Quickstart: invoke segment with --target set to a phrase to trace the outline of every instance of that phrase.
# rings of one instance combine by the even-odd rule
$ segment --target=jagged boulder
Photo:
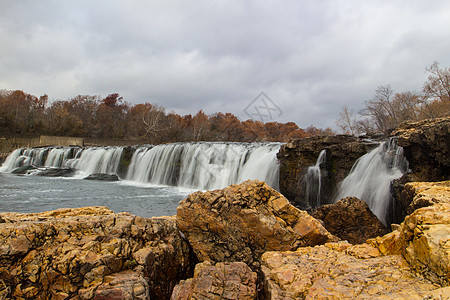
[[[399,228],[389,234],[367,241],[372,245],[376,247],[384,254],[401,254],[416,271],[435,283],[445,286],[450,285],[450,203],[438,203],[431,206],[421,208],[414,211],[411,215],[407,216]],[[448,200],[448,195],[445,196]]]
[[[146,299],[150,297],[158,299],[166,299],[170,297],[173,288],[179,280],[191,276],[195,262],[190,247],[176,227],[176,223],[174,217],[142,218],[126,213],[117,214],[105,207],[88,207],[76,209],[63,209],[42,213],[29,214],[9,213],[0,213],[0,277],[5,288],[0,291],[2,297],[11,298],[40,299],[64,299],[68,298],[91,299],[108,299],[116,297],[130,299]]]
[[[326,161],[321,167],[322,179],[321,204],[325,204],[332,203],[332,197],[338,185],[348,174],[356,160],[363,155],[376,146],[377,144],[366,139],[362,139],[347,135],[337,135],[335,136],[328,136],[294,139],[286,144],[282,145],[277,156],[280,164],[280,192],[284,195],[295,205],[301,209],[308,210],[317,206],[315,203],[309,203],[305,196],[306,190],[304,182],[304,177],[307,172],[308,167],[315,165],[317,159],[322,150],[326,149]]]
[[[347,197],[335,203],[321,206],[318,209],[312,213],[312,216],[323,221],[325,228],[331,233],[343,240],[346,240],[352,244],[360,244],[366,242],[367,239],[383,235],[387,233],[387,229],[383,224],[371,211],[367,204],[363,201],[354,197]]]
[[[174,289],[171,299],[176,300],[201,299],[226,299],[233,300],[237,299],[248,300],[257,299],[257,274],[250,269],[244,262],[232,262],[218,263],[214,265],[209,262],[204,262],[196,265],[193,278],[180,282]]]
[[[399,255],[382,256],[377,249],[366,244],[352,246],[346,242],[325,244],[321,246],[301,248],[293,252],[266,252],[262,257],[262,270],[264,279],[265,299],[401,299],[431,299],[426,297],[433,295],[440,295],[449,296],[448,290],[440,288],[419,275],[415,275],[406,261]]]
[[[294,250],[300,247],[321,244],[338,239],[333,236],[314,218],[307,213],[293,207],[285,197],[262,181],[250,180],[238,185],[232,185],[224,189],[205,192],[198,192],[191,194],[178,205],[176,217],[178,228],[184,233],[197,256],[200,261],[226,262],[241,261],[247,263],[253,270],[257,270],[260,264],[259,260],[264,251],[277,250]]]

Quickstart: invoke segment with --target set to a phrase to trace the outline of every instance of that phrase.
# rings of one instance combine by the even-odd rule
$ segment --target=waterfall
[[[15,169],[19,167],[31,165],[38,166],[42,166],[44,161],[45,154],[48,152],[48,148],[23,148],[21,149],[17,149],[12,152],[7,158],[3,164],[0,168],[0,172],[10,172]]]
[[[324,148],[320,153],[314,166],[308,167],[307,172],[305,177],[305,181],[306,189],[305,196],[308,204],[313,208],[320,206],[321,202],[321,170],[320,168],[322,163],[326,162],[326,151]]]
[[[387,216],[389,206],[392,198],[391,193],[391,181],[400,177],[408,170],[408,163],[406,159],[403,155],[403,148],[397,145],[396,139],[391,139],[382,143],[376,148],[361,157],[356,161],[349,174],[341,183],[335,201],[349,196],[353,196],[365,201],[371,210],[385,225],[389,223]]]
[[[167,185],[206,190],[225,187],[231,184],[239,183],[248,179],[256,179],[264,181],[274,188],[278,190],[279,172],[278,162],[276,155],[280,147],[279,143],[218,143],[204,142],[200,143],[179,143],[151,146],[142,146],[137,148],[132,157],[126,173],[125,179],[132,182],[159,185]],[[24,149],[15,150],[0,168],[0,172],[11,172],[16,168],[28,165],[39,167],[64,168],[74,168],[81,175],[87,175],[95,173],[104,173],[117,174],[123,151],[123,147],[98,147],[90,148],[68,147],[50,147],[48,148]]]
[[[12,152],[7,158],[4,163],[0,168],[0,172],[10,172],[19,167],[31,165],[36,167],[59,168],[73,168],[83,174],[104,173],[110,173],[112,174],[117,172],[118,167],[122,153],[123,147],[98,147],[85,149],[77,147],[60,147],[54,148],[50,147],[48,148],[32,148],[18,149]]]
[[[89,148],[82,150],[79,154],[79,156],[77,152],[75,158],[66,162],[65,166],[73,168],[86,175],[97,173],[101,173],[116,174],[118,169],[119,164],[123,149],[123,147],[97,147],[93,148]]]
[[[278,162],[276,158],[280,145],[275,143],[267,144],[225,143],[208,143],[186,143],[159,145],[152,148],[138,149],[133,156],[125,179],[136,182],[165,185],[172,185],[189,188],[198,188],[204,190],[220,188],[249,179],[258,179],[264,181],[273,187],[278,189]]]

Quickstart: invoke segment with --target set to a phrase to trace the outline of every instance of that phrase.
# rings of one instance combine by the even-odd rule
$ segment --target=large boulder
[[[304,211],[299,210],[290,204],[284,196],[263,182],[255,180],[250,180],[241,184],[232,186],[219,190],[204,192],[198,192],[191,194],[178,205],[176,218],[178,227],[186,236],[195,253],[200,261],[226,262],[241,261],[247,263],[253,270],[257,270],[260,265],[259,259],[264,252],[272,250],[294,250],[301,247],[321,244],[338,239],[332,235],[314,218]]]
[[[433,295],[444,295],[444,298],[432,298],[436,299],[447,299],[449,291],[438,287],[419,275],[415,275],[406,261],[399,255],[382,256],[377,249],[366,244],[352,246],[346,242],[325,244],[321,246],[301,248],[293,252],[266,252],[262,257],[262,270],[264,279],[265,299],[415,299],[431,299],[426,297]]]
[[[124,213],[116,213],[104,207],[89,207],[76,209],[61,209],[54,211],[30,214],[0,213],[0,277],[5,287],[2,296],[9,298],[42,299],[64,299],[68,298],[91,299],[110,299],[116,297],[127,299],[169,298],[173,288],[179,280],[191,276],[195,262],[190,248],[176,226],[174,217],[143,218]]]
[[[98,173],[93,173],[95,174],[91,174],[84,178],[82,179],[86,180],[90,180],[105,181],[113,182],[114,181],[119,181],[119,179],[118,175],[114,174]]]
[[[234,299],[248,300],[257,299],[257,274],[250,269],[244,262],[232,262],[218,263],[214,265],[209,262],[204,262],[196,265],[193,278],[180,282],[174,289],[171,299],[176,300],[201,299],[221,299],[236,300]]]
[[[363,201],[354,197],[347,197],[335,203],[321,206],[318,209],[312,213],[312,216],[323,221],[325,228],[331,233],[343,240],[346,240],[352,244],[360,244],[366,242],[367,239],[383,235],[387,233],[387,229],[383,224],[371,211],[367,204]]]
[[[309,203],[306,194],[306,188],[304,182],[308,167],[315,165],[321,151],[326,150],[326,160],[321,166],[321,177],[322,181],[321,198],[320,204],[325,204],[332,203],[332,197],[338,185],[348,174],[356,160],[373,148],[376,147],[377,143],[347,135],[335,135],[337,136],[314,137],[298,139],[294,139],[286,144],[282,145],[277,156],[280,164],[280,192],[284,195],[295,205],[301,209],[308,210],[319,206],[315,203]]]
[[[450,116],[436,119],[429,119],[418,122],[408,122],[399,126],[391,135],[398,137],[398,143],[404,150],[404,155],[409,162],[409,166],[414,176],[414,181],[441,181],[450,179]]]
[[[376,247],[384,254],[401,254],[416,271],[423,275],[434,283],[446,286],[450,284],[450,203],[438,203],[431,206],[421,208],[414,211],[411,215],[407,216],[399,228],[389,234],[367,241],[372,245]],[[448,198],[448,194],[443,197]]]

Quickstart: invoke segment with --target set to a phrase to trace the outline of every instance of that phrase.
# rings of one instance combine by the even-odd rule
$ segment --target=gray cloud
[[[67,99],[78,94],[106,95],[117,91],[130,103],[153,102],[181,114],[194,113],[203,108],[208,114],[219,111],[236,113],[242,120],[248,117],[243,110],[262,90],[282,109],[283,114],[274,121],[293,121],[301,126],[334,127],[334,122],[343,104],[358,111],[377,86],[390,83],[396,91],[419,90],[426,79],[424,68],[435,60],[449,67],[450,31],[450,3],[446,1],[322,1],[318,4],[310,1],[145,1],[82,1],[70,2],[48,1],[2,1],[0,14],[0,89],[20,89],[38,95],[46,93],[53,99]]]

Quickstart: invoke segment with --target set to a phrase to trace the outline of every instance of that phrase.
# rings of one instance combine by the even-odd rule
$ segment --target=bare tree
[[[353,109],[348,110],[350,109],[345,105],[344,104],[341,111],[337,120],[336,119],[336,124],[344,133],[354,135],[358,133],[356,123],[356,118],[354,117],[354,113]]]
[[[442,68],[444,69],[439,68],[439,63],[435,61],[433,64],[425,69],[430,75],[428,77],[428,81],[424,84],[423,91],[427,98],[431,98],[438,99],[441,101],[450,101],[450,68]]]

